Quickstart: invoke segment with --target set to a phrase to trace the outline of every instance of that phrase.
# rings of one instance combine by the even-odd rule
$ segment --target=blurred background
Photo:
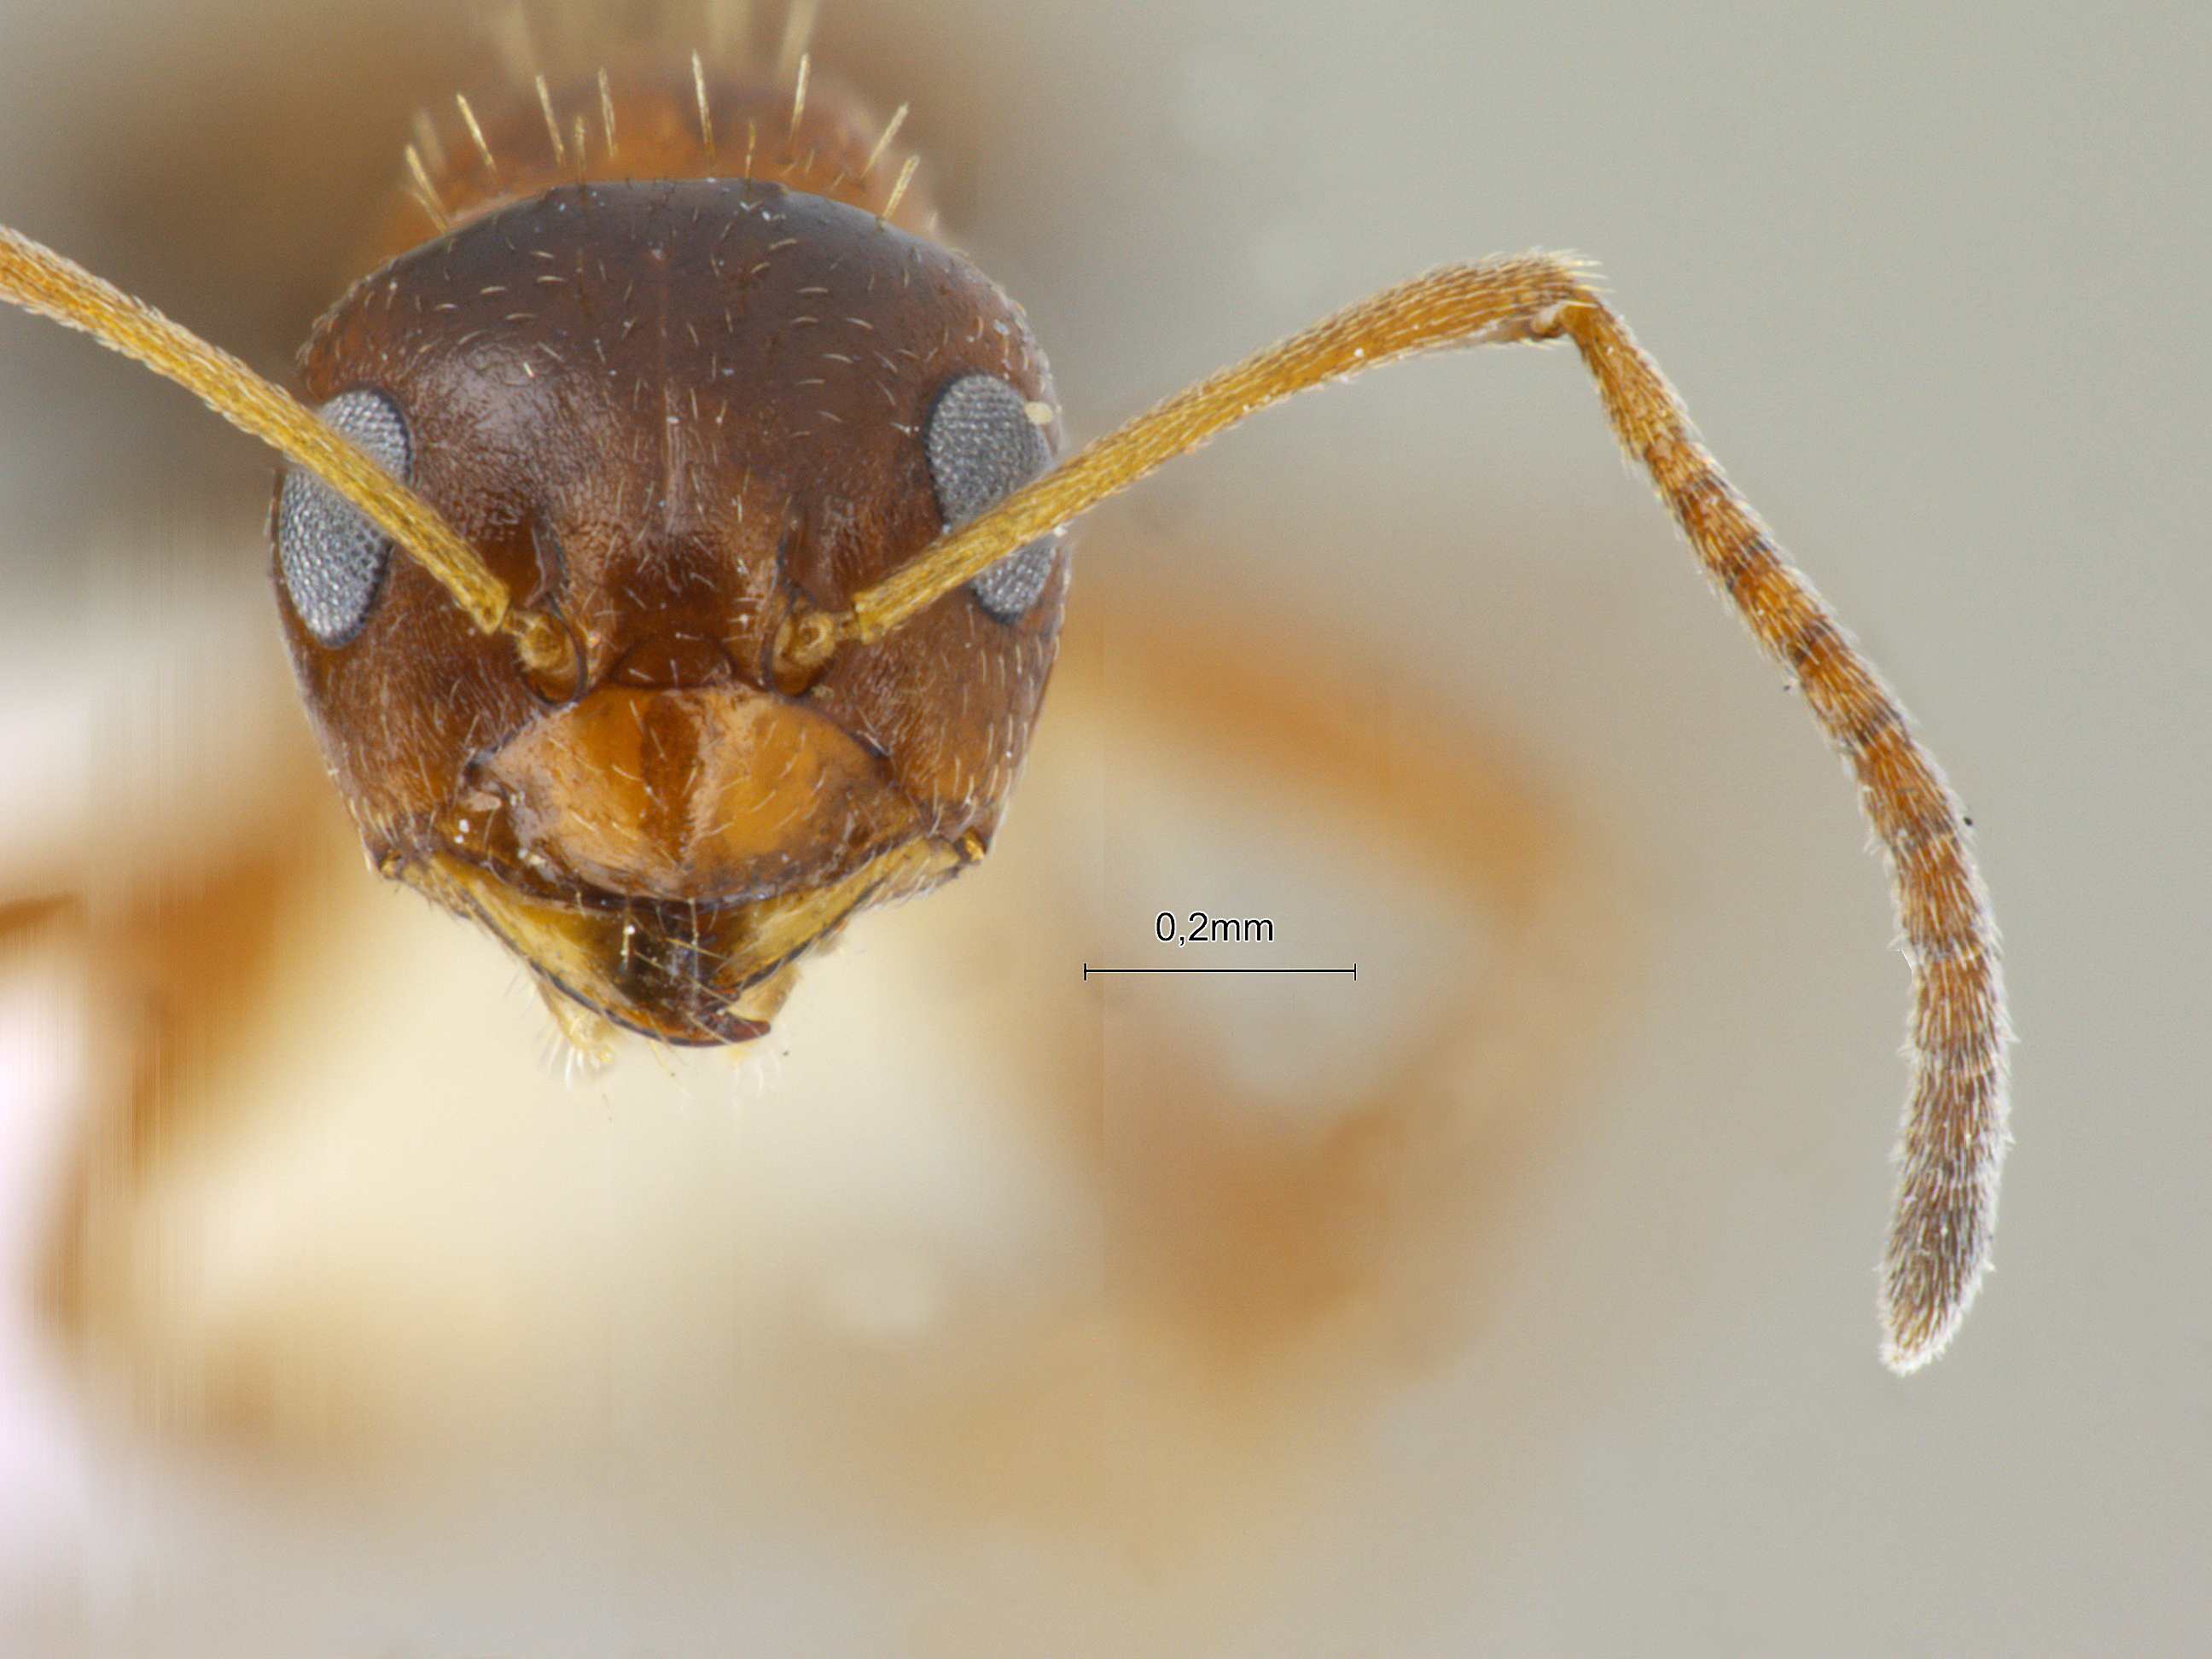
[[[493,945],[368,875],[292,697],[265,580],[269,460],[174,392],[47,324],[0,315],[0,1649],[32,1654],[2199,1652],[2212,1520],[2205,1182],[2207,567],[2206,21],[2184,6],[1662,8],[1140,3],[1090,8],[829,0],[814,52],[909,125],[957,241],[1030,308],[1080,437],[1332,306],[1441,260],[1541,245],[1590,254],[1733,475],[1899,686],[1967,802],[2008,947],[2021,1046],[1997,1271],[1949,1356],[1902,1382],[1876,1363],[1873,1270],[1888,1202],[1906,979],[1851,793],[1797,703],[1703,587],[1568,355],[1504,351],[1411,365],[1273,414],[1097,516],[1084,535],[1060,676],[999,852],[942,896],[859,924],[753,1051],[676,1059],[635,1048],[604,1077],[569,1079],[522,975]],[[211,0],[76,11],[0,0],[0,214],[277,374],[386,210],[413,107],[512,82],[464,8]],[[624,5],[538,15],[544,51],[775,43],[773,3],[750,19]],[[1080,964],[1191,964],[1152,936],[1159,910],[1270,918],[1274,944],[1211,946],[1206,963],[1359,966],[1337,977],[1082,980]]]

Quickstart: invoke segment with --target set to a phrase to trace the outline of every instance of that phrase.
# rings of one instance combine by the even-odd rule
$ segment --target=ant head
[[[380,868],[489,925],[555,987],[617,1023],[675,1042],[724,1042],[760,1034],[801,952],[867,903],[933,885],[987,848],[1022,760],[1053,660],[1068,572],[1060,536],[1024,545],[896,630],[799,672],[778,660],[778,632],[799,611],[832,612],[1048,465],[1059,433],[1050,374],[1018,308],[961,257],[841,204],[753,181],[694,181],[561,187],[470,222],[367,277],[320,322],[301,359],[305,392],[328,424],[386,466],[459,532],[514,599],[568,635],[567,660],[536,665],[479,624],[352,504],[306,471],[283,477],[273,516],[276,583],[298,676],[329,759]]]

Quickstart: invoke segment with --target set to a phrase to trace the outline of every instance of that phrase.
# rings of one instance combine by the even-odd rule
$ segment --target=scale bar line
[[[1084,980],[1101,975],[1310,975],[1347,976],[1358,980],[1358,963],[1344,967],[1181,967],[1152,968],[1097,967],[1085,963],[1081,969]]]

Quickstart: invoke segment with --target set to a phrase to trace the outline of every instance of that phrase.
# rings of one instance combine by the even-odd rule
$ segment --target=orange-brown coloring
[[[995,375],[1033,404],[1054,404],[1050,374],[1019,309],[967,261],[921,233],[931,205],[902,175],[849,94],[817,76],[795,118],[792,85],[659,76],[524,92],[496,106],[459,105],[379,249],[390,257],[322,319],[301,359],[309,402],[369,387],[406,415],[416,490],[463,535],[514,595],[573,634],[580,665],[548,681],[461,616],[420,568],[395,560],[357,637],[326,645],[286,605],[286,630],[318,732],[378,867],[491,928],[553,992],[609,1020],[671,1042],[718,1043],[757,1036],[788,988],[795,959],[861,908],[941,882],[987,848],[1022,759],[1054,654],[1066,558],[1037,604],[1012,623],[957,594],[911,629],[793,686],[775,678],[775,635],[795,605],[835,610],[934,539],[945,526],[921,435],[933,399],[961,375]]]

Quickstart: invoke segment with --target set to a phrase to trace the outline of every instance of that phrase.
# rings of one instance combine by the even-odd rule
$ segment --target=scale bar
[[[1095,975],[1316,975],[1347,976],[1357,981],[1358,970],[1357,963],[1346,967],[1177,967],[1155,968],[1097,967],[1085,963],[1081,969],[1085,981]]]

